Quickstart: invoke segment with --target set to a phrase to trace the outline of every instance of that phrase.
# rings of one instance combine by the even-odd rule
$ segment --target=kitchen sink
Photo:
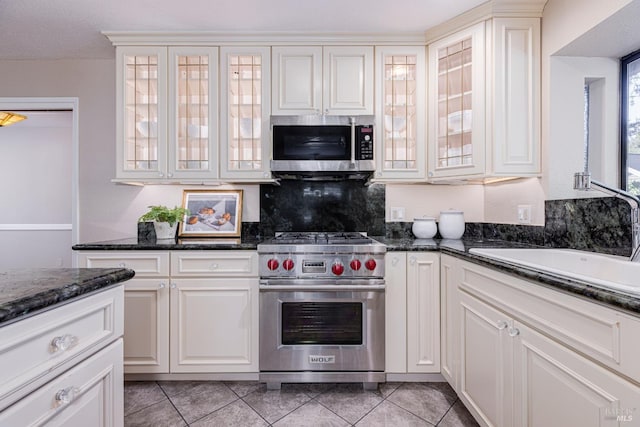
[[[596,286],[619,291],[640,297],[640,263],[632,262],[625,257],[606,255],[570,249],[498,248],[478,248],[468,251],[472,254],[478,255],[527,267],[544,272],[588,282]]]

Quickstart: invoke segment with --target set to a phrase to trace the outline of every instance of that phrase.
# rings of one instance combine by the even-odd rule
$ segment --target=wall
[[[585,77],[613,76],[610,60],[596,58],[580,60],[552,57],[559,51],[631,2],[630,0],[581,0],[578,6],[574,0],[549,0],[543,12],[542,37],[542,121],[543,161],[543,185],[547,199],[556,199],[585,197],[572,189],[572,173],[583,169],[583,108],[582,85]]]

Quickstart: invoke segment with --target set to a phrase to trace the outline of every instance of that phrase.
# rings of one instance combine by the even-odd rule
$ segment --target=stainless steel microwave
[[[374,116],[271,116],[272,132],[272,154],[271,169],[275,176],[301,178],[367,178],[375,170],[374,151]]]

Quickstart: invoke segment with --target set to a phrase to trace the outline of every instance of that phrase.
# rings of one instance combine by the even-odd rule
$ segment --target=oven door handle
[[[376,291],[380,292],[385,291],[385,284],[380,285],[306,285],[302,286],[288,285],[260,285],[259,287],[260,291],[276,291],[299,292],[306,292],[310,291],[314,292],[321,291],[334,291],[357,292],[363,292]]]

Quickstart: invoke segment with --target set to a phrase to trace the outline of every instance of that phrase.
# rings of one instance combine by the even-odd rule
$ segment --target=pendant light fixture
[[[8,126],[21,121],[27,119],[27,117],[23,115],[11,112],[0,111],[0,127],[3,127]]]

